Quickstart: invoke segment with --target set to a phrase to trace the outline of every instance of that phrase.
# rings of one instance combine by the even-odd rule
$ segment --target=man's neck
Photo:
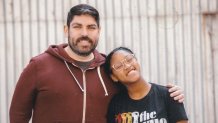
[[[71,50],[69,46],[68,46],[64,48],[68,55],[73,59],[77,61],[86,62],[90,61],[94,59],[94,54],[92,53],[87,56],[81,56],[75,53]]]

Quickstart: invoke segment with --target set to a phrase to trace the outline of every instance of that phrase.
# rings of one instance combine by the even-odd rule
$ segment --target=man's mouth
[[[77,42],[87,42],[91,43],[93,41],[88,37],[82,37],[80,38],[79,38]]]
[[[78,40],[77,44],[80,46],[84,47],[88,47],[93,44],[92,43],[90,40],[86,40],[82,39],[83,40]]]

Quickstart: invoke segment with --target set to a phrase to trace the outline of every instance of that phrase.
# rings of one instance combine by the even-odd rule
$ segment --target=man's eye
[[[89,29],[95,30],[97,28],[94,26],[90,26]]]
[[[78,29],[81,27],[79,26],[73,26],[73,28]]]

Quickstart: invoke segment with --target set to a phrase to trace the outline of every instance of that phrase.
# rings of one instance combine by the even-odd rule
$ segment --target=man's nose
[[[81,35],[83,36],[87,36],[88,34],[88,30],[85,28],[84,27],[81,31]]]

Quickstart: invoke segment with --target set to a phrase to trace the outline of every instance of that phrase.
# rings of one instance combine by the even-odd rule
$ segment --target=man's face
[[[96,47],[97,46],[99,37],[100,29],[97,24],[95,20],[92,16],[88,15],[82,15],[78,16],[75,16],[70,24],[70,25],[65,32],[67,34],[68,38],[68,43],[73,52],[81,56],[87,56],[93,52]]]

